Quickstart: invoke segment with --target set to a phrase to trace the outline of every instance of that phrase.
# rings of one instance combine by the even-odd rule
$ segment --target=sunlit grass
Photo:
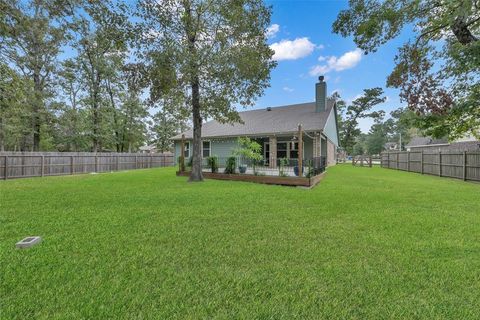
[[[474,319],[480,316],[480,185],[453,180],[378,168],[361,168],[343,165],[328,169],[327,177],[313,190],[237,182],[211,180],[201,183],[192,184],[174,174],[174,169],[154,169],[106,174],[0,181],[0,319],[162,319],[169,318],[318,319],[425,318]],[[22,250],[15,249],[15,242],[28,235],[40,235],[45,240],[34,248]]]

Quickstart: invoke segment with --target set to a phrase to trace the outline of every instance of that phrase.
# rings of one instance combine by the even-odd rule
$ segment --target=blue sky
[[[397,38],[380,47],[377,52],[364,55],[359,51],[351,38],[344,38],[332,32],[332,25],[339,11],[348,7],[347,1],[337,0],[328,1],[322,0],[301,1],[297,0],[267,0],[267,4],[273,6],[272,24],[269,41],[275,52],[274,58],[278,61],[278,65],[271,75],[271,87],[267,89],[254,108],[259,108],[312,101],[314,101],[314,86],[320,74],[326,75],[329,95],[336,89],[340,93],[343,99],[349,101],[360,95],[365,88],[379,87],[383,88],[387,97],[387,102],[377,107],[388,112],[402,106],[399,100],[398,90],[386,88],[386,79],[394,66],[394,58],[398,47],[412,35],[407,30]],[[372,122],[371,120],[361,119],[360,124],[362,131],[367,132]]]

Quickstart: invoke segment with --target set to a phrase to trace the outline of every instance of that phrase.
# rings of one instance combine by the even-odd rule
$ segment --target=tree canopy
[[[333,30],[343,36],[352,36],[357,46],[367,53],[374,52],[382,45],[399,35],[406,26],[413,26],[416,37],[406,43],[400,48],[395,60],[396,66],[387,80],[387,86],[399,88],[402,100],[407,102],[410,109],[422,116],[424,130],[436,136],[449,135],[452,139],[470,133],[480,138],[480,106],[478,102],[480,93],[480,42],[478,38],[480,31],[480,4],[479,0],[438,1],[416,0],[385,0],[350,0],[348,9],[341,11],[333,25]]]
[[[363,118],[371,118],[375,119],[383,116],[384,112],[382,111],[372,111],[372,108],[379,104],[384,102],[387,98],[383,96],[383,90],[380,88],[372,88],[370,89],[365,89],[363,95],[353,101],[349,104],[342,100],[338,94],[334,94],[333,97],[336,101],[337,105],[339,133],[340,139],[340,145],[346,150],[348,154],[352,154],[356,139],[362,133],[358,126],[359,122],[358,121]]]

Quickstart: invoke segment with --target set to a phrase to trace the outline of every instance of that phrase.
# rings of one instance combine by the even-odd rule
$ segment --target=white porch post
[[[313,143],[313,156],[316,157],[320,157],[321,155],[321,136],[318,134],[314,136]]]
[[[270,138],[269,136],[269,167],[272,168],[276,168],[277,166],[277,139],[275,136],[271,136]]]

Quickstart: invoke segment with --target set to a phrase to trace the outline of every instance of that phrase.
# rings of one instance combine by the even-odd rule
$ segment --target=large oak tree
[[[276,64],[271,59],[273,52],[267,44],[265,32],[270,22],[271,10],[260,0],[141,0],[139,6],[139,14],[144,20],[141,45],[147,47],[143,52],[151,71],[151,95],[152,101],[165,98],[176,103],[168,104],[167,108],[174,108],[173,112],[191,116],[193,124],[193,155],[190,181],[202,181],[201,129],[203,121],[212,118],[222,122],[232,122],[241,120],[235,108],[237,105],[250,106],[269,84],[270,71]]]

